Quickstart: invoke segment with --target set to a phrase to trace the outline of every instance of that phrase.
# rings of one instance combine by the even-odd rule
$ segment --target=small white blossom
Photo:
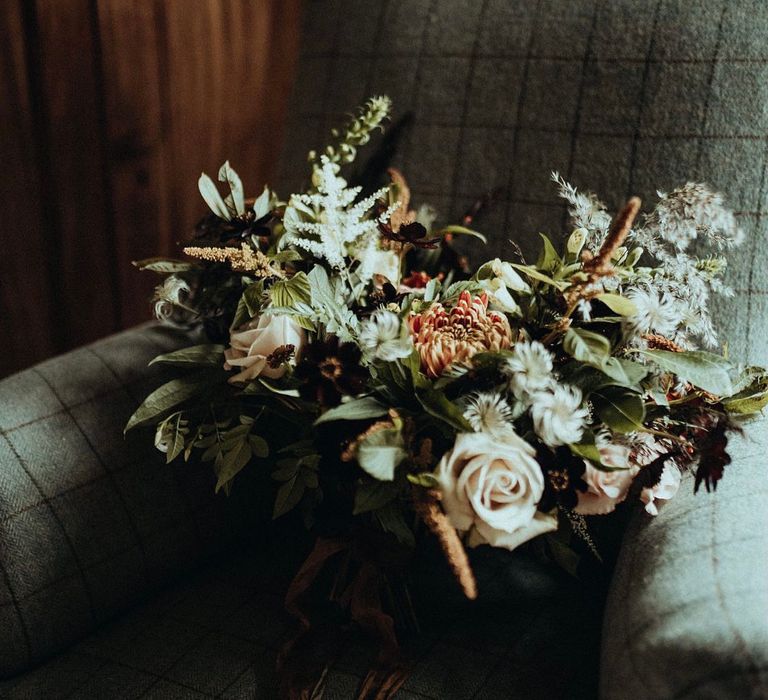
[[[155,288],[154,297],[154,314],[158,320],[169,321],[173,316],[177,306],[186,309],[185,303],[191,292],[191,290],[187,282],[175,275],[169,275],[163,282]]]
[[[414,346],[407,328],[396,313],[380,308],[361,324],[359,339],[360,345],[369,357],[386,361],[391,361],[411,355]]]
[[[491,270],[496,277],[501,279],[505,286],[515,291],[527,294],[531,292],[530,286],[522,278],[512,265],[509,262],[501,261],[498,257],[490,262]]]
[[[485,432],[495,436],[502,436],[512,429],[511,422],[514,416],[512,408],[503,395],[492,392],[479,392],[468,396],[467,401],[467,406],[463,414],[465,418],[476,432]]]
[[[514,345],[511,357],[506,360],[503,371],[509,379],[509,385],[516,398],[522,401],[526,399],[529,394],[547,388],[552,378],[552,355],[539,341],[520,341]]]
[[[586,420],[589,414],[588,409],[581,407],[582,395],[579,389],[570,385],[552,384],[548,390],[537,392],[532,396],[531,415],[533,420],[535,432],[544,443],[551,447],[578,442],[581,438]]]
[[[653,332],[667,336],[673,335],[681,321],[682,310],[679,304],[672,295],[666,292],[661,293],[652,288],[632,288],[625,295],[633,302],[636,308],[636,313],[625,318],[625,327],[633,335],[642,335]]]

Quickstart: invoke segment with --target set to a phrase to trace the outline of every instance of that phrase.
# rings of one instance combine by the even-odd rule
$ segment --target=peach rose
[[[270,357],[279,349],[290,350],[285,346],[292,346],[294,359],[298,357],[306,342],[306,333],[295,320],[285,315],[268,315],[264,314],[230,334],[230,347],[225,352],[225,361],[224,366],[226,370],[241,369],[229,379],[230,383],[248,382],[261,375],[274,379],[282,377],[286,370],[285,361],[277,361],[283,358]]]
[[[518,436],[511,432],[500,439],[485,433],[462,433],[457,436],[453,449],[444,455],[435,472],[443,494],[443,506],[450,521],[457,530],[468,533],[468,545],[473,546],[485,543],[512,550],[529,539],[557,528],[557,520],[555,516],[537,511],[537,505],[544,491],[544,478],[532,447]]]
[[[587,463],[584,477],[589,489],[585,492],[579,492],[577,506],[573,509],[577,513],[583,515],[593,515],[610,513],[615,509],[616,505],[624,500],[634,477],[639,469],[635,466],[630,468],[630,449],[622,445],[606,445],[599,447],[602,462],[617,471],[609,471],[601,470]]]

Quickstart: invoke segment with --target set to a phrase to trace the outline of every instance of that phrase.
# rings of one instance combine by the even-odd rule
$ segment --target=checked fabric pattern
[[[225,503],[213,497],[213,484],[208,466],[165,465],[163,457],[153,448],[151,435],[138,430],[122,439],[124,424],[146,394],[160,382],[159,372],[147,370],[147,362],[159,353],[176,349],[186,340],[181,333],[150,324],[106,339],[0,381],[0,678],[9,677],[63,649],[174,578],[217,549],[228,536]]]
[[[409,179],[414,203],[432,203],[445,221],[455,222],[480,194],[500,188],[499,201],[477,225],[491,237],[488,248],[472,251],[477,261],[512,251],[507,240],[514,237],[528,257],[535,257],[539,242],[537,232],[567,233],[564,206],[548,176],[555,169],[578,188],[595,190],[614,211],[635,193],[650,206],[657,188],[667,191],[689,180],[705,180],[725,194],[747,235],[744,247],[731,255],[729,278],[738,295],[718,305],[720,326],[734,356],[768,364],[768,199],[768,3],[751,0],[379,0],[307,0],[301,58],[279,190],[284,195],[300,185],[307,151],[325,146],[332,126],[343,123],[346,114],[372,94],[388,94],[395,104],[394,124],[407,112],[414,116],[393,160]]]

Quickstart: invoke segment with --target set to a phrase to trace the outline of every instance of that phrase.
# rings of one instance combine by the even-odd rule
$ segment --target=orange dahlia
[[[430,378],[437,378],[451,364],[466,364],[470,358],[478,352],[503,350],[512,344],[512,333],[508,320],[503,314],[487,310],[488,299],[486,293],[473,298],[468,291],[463,291],[455,307],[447,309],[440,303],[434,303],[424,313],[411,315],[409,322],[415,345],[420,355],[422,369]]]

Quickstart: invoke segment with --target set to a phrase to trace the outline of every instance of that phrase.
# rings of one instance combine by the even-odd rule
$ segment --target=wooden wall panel
[[[58,350],[52,330],[57,320],[53,310],[54,295],[51,280],[53,269],[50,258],[51,244],[43,222],[44,198],[39,175],[38,161],[41,155],[35,139],[35,120],[27,59],[27,50],[21,4],[11,2],[0,4],[0,63],[0,208],[4,222],[0,227],[0,377],[23,364],[32,363]]]
[[[149,318],[149,296],[156,279],[131,267],[130,260],[173,252],[205,210],[195,185],[201,169],[213,174],[226,158],[241,174],[249,191],[256,194],[276,170],[287,103],[298,51],[300,0],[6,0],[0,11],[0,28],[8,39],[0,51],[0,102],[4,125],[0,132],[0,162],[16,164],[0,170],[0,207],[14,225],[14,232],[0,226],[3,253],[0,257],[0,376],[47,356]],[[20,255],[7,255],[11,242]],[[17,230],[22,241],[11,241]]]

